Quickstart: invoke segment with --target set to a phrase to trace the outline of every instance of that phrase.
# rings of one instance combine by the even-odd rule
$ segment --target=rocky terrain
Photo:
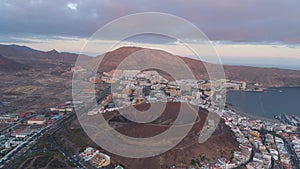
[[[172,149],[158,156],[140,160],[131,159],[117,156],[115,158],[119,161],[125,164],[131,168],[142,168],[146,164],[151,168],[167,168],[173,165],[180,166],[183,168],[187,167],[186,165],[191,163],[191,159],[200,159],[202,155],[208,160],[212,161],[216,161],[218,158],[225,157],[229,160],[232,156],[232,152],[238,149],[238,143],[235,139],[234,135],[229,128],[222,120],[213,135],[203,144],[199,144],[198,141],[199,133],[203,126],[207,117],[208,112],[203,109],[199,109],[192,107],[184,112],[187,117],[184,119],[182,124],[178,125],[172,123],[175,119],[177,117],[176,113],[178,112],[180,106],[185,106],[179,103],[168,103],[165,110],[159,118],[152,122],[147,124],[141,124],[130,122],[122,122],[123,125],[116,127],[116,130],[126,135],[137,138],[142,137],[149,137],[154,136],[166,130],[172,125],[178,126],[178,130],[180,130],[181,125],[193,124],[192,128],[185,138],[177,145]],[[197,115],[198,115],[197,119],[195,123],[189,121],[188,118],[194,110],[198,110]],[[147,110],[147,105],[143,104],[136,106],[138,109],[143,111]],[[119,120],[115,120],[115,122]]]
[[[27,65],[19,63],[15,61],[5,57],[1,55],[0,56],[0,71],[5,72],[12,72],[21,71],[25,70],[29,68]]]
[[[43,52],[34,50],[26,47],[13,45],[11,46],[0,45],[0,99],[0,113],[16,113],[25,111],[38,110],[56,105],[67,100],[71,100],[71,84],[72,74],[71,70],[72,64],[76,59],[77,55],[54,52]],[[63,58],[67,55],[67,59]],[[68,60],[74,60],[71,62]]]
[[[260,84],[265,87],[270,87],[293,86],[300,86],[300,70],[293,70],[273,68],[262,68],[246,66],[238,66],[224,65],[224,69],[225,73],[227,79],[242,81],[245,81],[251,83],[256,83]],[[135,52],[139,51],[144,50],[144,48],[132,47],[123,47],[111,52],[109,52],[104,55],[98,56],[98,59],[104,57],[99,68],[100,71],[108,71],[112,69],[117,67],[127,56],[131,55]],[[174,57],[178,57],[184,61],[189,67],[192,71],[197,79],[208,79],[208,75],[204,66],[203,62],[189,58],[185,57],[177,56],[173,55]],[[151,60],[159,63],[163,63],[167,65],[171,65],[174,64],[173,61],[168,60],[167,63],[164,59],[164,56],[173,54],[171,54],[163,51],[159,51],[161,59]],[[135,63],[131,63],[130,66],[135,67],[142,61],[138,59]],[[145,50],[145,55],[151,55],[151,50]]]
[[[53,50],[47,52],[39,51],[24,46],[10,45],[0,45],[0,113],[13,113],[33,110],[38,111],[44,108],[48,108],[71,99],[72,81],[73,74],[71,70],[77,58],[76,54],[60,52]],[[179,166],[182,164],[188,164],[194,157],[195,159],[204,157],[210,160],[215,160],[215,158],[222,156],[230,157],[231,152],[237,146],[233,135],[229,128],[222,122],[219,124],[217,129],[209,141],[202,144],[198,144],[197,139],[197,133],[202,128],[207,112],[202,109],[198,111],[200,119],[192,129],[188,136],[177,146],[173,149],[159,156],[143,160],[129,159],[112,155],[115,160],[133,168],[141,168],[141,164],[147,164],[155,168],[164,164],[163,168],[171,165],[175,163]],[[224,67],[227,79],[241,80],[253,83],[259,83],[266,87],[277,86],[300,86],[300,71],[278,69],[272,68],[260,68],[241,66],[229,66],[225,65]],[[87,64],[95,62],[100,58],[104,59],[98,69],[99,72],[114,70],[122,60],[135,52],[140,51],[145,55],[150,55],[156,53],[157,58],[154,62],[166,63],[166,67],[174,67],[181,62],[175,62],[171,60],[166,61],[165,58],[170,57],[177,57],[187,64],[198,79],[208,79],[207,73],[202,62],[188,58],[176,56],[163,51],[151,50],[143,50],[143,48],[131,47],[123,47],[100,56],[93,58],[85,56]],[[58,133],[56,139],[67,150],[72,153],[77,153],[87,146],[91,145],[96,146],[85,134],[76,119]],[[160,126],[158,122],[150,125],[155,129],[149,129],[149,126],[136,126],[139,124],[135,124],[118,117],[114,119],[107,118],[113,123],[123,122],[122,128],[116,128],[119,132],[137,137],[147,137],[146,133],[154,135],[162,131],[166,130],[167,126]],[[139,63],[143,62],[143,59],[138,59],[128,65],[132,67],[138,67]],[[169,114],[167,118],[171,119],[177,115]],[[176,104],[171,107],[176,107]]]
[[[70,53],[60,52],[53,50],[47,52],[35,50],[25,46],[9,45],[0,45],[0,107],[1,113],[35,110],[45,107],[53,106],[66,100],[71,99],[71,87],[72,74],[71,69],[79,55]],[[95,58],[86,56],[82,56],[87,63],[93,63],[101,58],[103,58],[98,70],[100,72],[109,71],[115,68],[128,56],[138,51],[146,55],[156,54],[156,59],[151,61],[165,64],[166,66],[173,67],[180,66],[180,62],[170,61],[165,62],[164,58],[177,57],[186,63],[198,79],[208,79],[207,73],[203,63],[201,61],[195,60],[189,58],[176,56],[166,52],[157,50],[144,50],[144,48],[134,47],[123,47],[99,56]],[[261,68],[242,66],[232,66],[224,65],[226,78],[233,80],[240,80],[253,83],[258,83],[266,87],[283,86],[300,86],[300,71],[271,68]],[[128,66],[134,68],[144,61],[141,58],[128,63]],[[176,72],[180,75],[180,70]]]
[[[179,131],[182,125],[193,125],[190,131],[184,139],[180,143],[170,150],[160,155],[142,159],[128,158],[119,156],[102,149],[105,152],[111,156],[113,160],[121,164],[127,168],[137,169],[140,168],[168,168],[174,165],[178,167],[186,168],[191,162],[191,160],[203,159],[204,158],[209,161],[216,161],[218,158],[225,157],[230,160],[233,151],[238,149],[238,144],[233,133],[227,125],[222,121],[219,123],[217,128],[211,137],[205,142],[199,145],[198,141],[199,133],[204,124],[208,114],[207,110],[196,108],[197,112],[195,112],[195,107],[191,107],[184,112],[186,120],[179,124],[172,124],[177,117],[180,106],[185,106],[178,103],[168,103],[165,109],[159,118],[152,122],[143,124],[134,122],[127,120],[116,111],[111,113],[104,114],[104,116],[112,127],[120,133],[136,138],[145,138],[154,136],[168,129],[171,125],[175,125]],[[77,120],[65,127],[57,134],[56,139],[66,150],[72,154],[77,154],[86,146],[93,146],[97,147],[93,141],[86,135]],[[150,107],[146,104],[141,104],[136,106],[137,110],[145,111]],[[187,118],[193,113],[197,113],[197,119],[194,123]],[[98,136],[104,136],[99,129]],[[96,118],[98,117],[91,116],[87,118]],[[164,144],[163,140],[161,144]]]

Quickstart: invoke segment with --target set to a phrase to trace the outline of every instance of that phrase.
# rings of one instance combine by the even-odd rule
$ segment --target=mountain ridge
[[[226,79],[249,82],[250,83],[256,83],[260,84],[265,87],[275,87],[290,86],[288,87],[300,86],[300,70],[293,70],[277,68],[265,68],[249,66],[223,65],[225,73]],[[147,48],[126,47],[122,47],[115,50],[102,55],[103,57],[101,64],[98,69],[101,71],[108,71],[117,68],[117,65],[122,62],[123,59],[135,52],[141,50],[145,49]],[[184,61],[186,65],[188,65],[191,70],[198,79],[204,79],[208,80],[208,75],[205,67],[204,62],[197,60],[191,58],[173,55],[174,57],[178,57]],[[164,62],[165,64],[171,64],[167,62],[162,60],[159,62]],[[161,50],[151,49],[152,50],[166,52]],[[212,63],[205,63],[207,66]],[[167,53],[171,55],[173,54]]]
[[[67,63],[73,63],[76,61],[78,54],[63,52],[59,52],[54,49],[49,51],[42,51],[31,48],[26,46],[12,45],[6,45],[0,44],[0,53],[1,55],[11,59],[17,60],[21,62],[31,61],[38,60],[43,60],[56,61],[58,60]]]
[[[265,68],[249,66],[223,65],[225,73],[227,79],[234,80],[256,83],[260,84],[265,87],[279,87],[286,86],[291,87],[300,86],[300,70],[295,70],[276,68]],[[39,62],[34,65],[39,65],[44,63],[51,64],[56,64],[57,62],[70,65],[71,66],[75,64],[78,54],[63,52],[59,52],[54,49],[46,52],[33,49],[25,46],[11,45],[0,45],[0,55],[18,63],[30,65],[34,62]],[[178,56],[169,53],[162,50],[152,49],[131,46],[129,47],[122,47],[117,49],[95,57],[89,57],[85,55],[84,56],[88,62],[94,62],[98,59],[103,59],[99,67],[98,71],[102,72],[105,71],[109,71],[116,68],[126,57],[138,51],[146,49],[148,50],[148,54],[151,54],[151,51],[160,53],[162,57],[166,55],[177,57],[184,61],[194,73],[197,78],[202,79],[209,79],[204,65],[202,61],[186,57]],[[172,60],[167,62],[163,60],[158,59],[158,62],[162,62],[167,64],[171,64]],[[137,63],[131,63],[131,65],[136,66],[139,64]]]
[[[23,70],[30,68],[27,65],[19,63],[15,61],[5,57],[1,55],[0,56],[0,71],[6,71],[11,72]]]

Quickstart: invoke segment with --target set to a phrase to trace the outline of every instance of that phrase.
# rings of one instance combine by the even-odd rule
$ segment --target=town
[[[74,109],[73,107],[75,103],[71,101],[68,101],[48,109],[35,112],[24,112],[17,114],[5,114],[0,116],[1,133],[0,140],[0,151],[1,155],[0,164],[0,168],[7,167],[11,165],[17,157],[21,156],[22,158],[24,152],[30,152],[33,144],[37,144],[40,138],[48,132],[52,134],[60,129],[59,125],[68,120],[73,119],[70,117],[75,117]],[[86,152],[80,154],[77,158],[69,154],[63,150],[60,150],[63,156],[69,160],[71,164],[72,164],[78,168],[89,168],[93,167],[96,168],[107,167],[111,168],[122,169],[121,165],[113,164],[109,161],[110,157],[107,155],[98,151],[91,153],[90,154],[91,148],[87,148]],[[84,163],[92,159],[92,165]],[[43,152],[47,152],[48,150],[44,148]],[[107,161],[103,161],[104,158]]]
[[[275,166],[286,169],[295,168],[299,168],[300,148],[299,126],[300,122],[299,118],[295,116],[288,118],[280,118],[279,123],[261,120],[256,120],[244,117],[227,108],[221,113],[226,125],[228,125],[234,133],[240,145],[239,146],[240,151],[234,151],[232,159],[219,159],[215,164],[208,164],[204,161],[197,159],[193,159],[191,163],[196,166],[194,168],[200,167],[205,169],[214,168],[236,168],[241,166],[245,166],[250,169],[259,168],[274,168]],[[208,81],[204,81],[182,80],[174,82],[169,82],[155,71],[146,71],[140,72],[136,70],[114,70],[110,72],[104,72],[102,76],[97,78],[91,78],[89,82],[97,83],[102,82],[114,84],[117,87],[101,102],[100,107],[88,112],[88,116],[112,111],[120,109],[130,105],[134,105],[142,103],[161,102],[186,102],[204,108],[218,110],[211,103],[211,97],[217,97],[210,88],[215,83]],[[250,89],[246,82],[225,80],[225,87],[230,90],[263,91],[259,84],[253,84]]]
[[[239,151],[234,151],[231,159],[221,158],[214,162],[200,159],[191,159],[190,169],[195,168],[209,169],[214,168],[226,169],[231,168],[237,168],[243,166],[250,169],[259,168],[274,168],[274,167],[287,169],[300,168],[300,146],[299,127],[300,121],[298,117],[286,115],[278,117],[278,122],[262,120],[257,120],[242,116],[226,107],[221,113],[221,117],[231,129],[239,143]],[[205,109],[218,110],[218,107],[212,103],[212,98],[220,97],[210,89],[216,84],[212,81],[198,80],[192,80],[186,79],[172,82],[163,77],[156,71],[118,70],[112,70],[96,77],[89,78],[89,82],[102,85],[108,83],[110,87],[97,93],[99,105],[86,113],[89,117],[98,114],[107,113],[124,108],[130,105],[137,105],[143,103],[166,102],[185,102]],[[75,114],[74,109],[74,104],[80,105],[80,102],[67,101],[54,107],[43,110],[32,112],[24,112],[17,114],[4,114],[0,116],[1,128],[1,134],[0,139],[1,147],[1,158],[0,163],[1,167],[5,166],[14,160],[15,156],[26,149],[30,149],[30,145],[38,141],[41,136]],[[78,168],[110,168],[121,169],[124,167],[113,160],[111,157],[98,149],[91,147],[85,147],[87,148],[78,155],[68,155],[62,149],[61,151],[68,160]],[[262,89],[259,84],[248,84],[248,82],[224,80],[224,84],[228,90],[252,90],[261,91]],[[209,121],[209,126],[214,125],[213,122]],[[172,168],[176,168],[175,164]]]

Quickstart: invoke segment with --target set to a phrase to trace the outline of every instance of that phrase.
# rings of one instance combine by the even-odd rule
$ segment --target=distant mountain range
[[[29,68],[34,68],[45,69],[58,66],[60,64],[64,64],[73,66],[78,56],[78,54],[62,52],[57,52],[55,49],[47,52],[36,50],[25,46],[11,45],[0,45],[0,64],[1,66],[0,71],[20,71]],[[300,86],[300,70],[293,70],[274,68],[267,68],[244,66],[236,66],[224,65],[225,74],[227,79],[243,81],[261,84],[266,87],[289,86]],[[171,66],[175,67],[180,62],[175,62],[176,59],[172,60],[166,60],[166,58],[174,57],[178,57],[184,61],[189,67],[197,78],[202,79],[209,79],[203,62],[186,57],[176,56],[164,51],[151,49],[143,50],[146,48],[132,47],[123,47],[94,58],[92,57],[86,57],[87,62],[93,63],[102,57],[103,59],[99,67],[99,71],[109,71],[116,68],[126,57],[138,51],[146,55],[153,55],[154,52],[156,57],[156,62],[163,63],[167,66]],[[128,65],[134,68],[140,63],[146,61],[141,58],[139,58]]]
[[[10,59],[13,59],[22,63],[29,63],[40,61],[60,61],[66,63],[74,63],[76,60],[78,55],[77,54],[62,52],[60,53],[53,49],[53,50],[46,52],[33,49],[25,46],[11,45],[0,45],[0,55],[1,55]]]

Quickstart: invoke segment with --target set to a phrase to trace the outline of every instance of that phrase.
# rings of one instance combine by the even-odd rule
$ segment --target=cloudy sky
[[[205,33],[210,40],[216,45],[215,47],[221,58],[225,63],[240,64],[265,65],[283,65],[293,67],[300,66],[300,0],[228,0],[224,1],[216,0],[205,1],[197,0],[165,0],[161,1],[151,0],[87,0],[81,1],[73,0],[0,0],[0,43],[5,44],[16,44],[25,45],[42,50],[50,50],[54,48],[60,51],[79,52],[92,34],[104,25],[120,17],[139,12],[160,12],[172,14],[183,18],[194,24]],[[163,38],[134,38],[129,40],[131,45],[144,46],[146,43],[149,47],[170,49],[174,44]],[[176,54],[185,55],[189,55],[177,47]],[[88,54],[95,54],[100,51],[91,49]],[[107,42],[103,41],[103,43],[110,43],[109,39]]]

